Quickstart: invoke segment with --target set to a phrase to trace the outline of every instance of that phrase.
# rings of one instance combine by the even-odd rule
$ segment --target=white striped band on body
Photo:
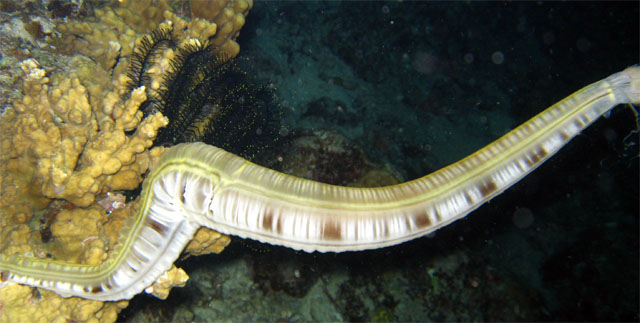
[[[460,161],[424,177],[406,183],[380,188],[357,188],[328,185],[283,174],[254,164],[218,148],[199,143],[181,144],[169,149],[144,181],[139,212],[123,228],[117,245],[103,264],[98,266],[78,265],[16,255],[0,257],[0,270],[2,280],[53,290],[63,296],[76,296],[103,301],[129,299],[151,285],[164,271],[168,270],[198,228],[204,226],[220,232],[305,251],[336,252],[379,248],[397,244],[426,235],[462,217],[511,186],[555,153],[572,138],[600,116],[619,104],[640,102],[640,67],[632,67],[586,87],[554,105],[492,143]]]

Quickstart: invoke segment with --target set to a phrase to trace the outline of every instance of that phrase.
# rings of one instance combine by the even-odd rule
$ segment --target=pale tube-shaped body
[[[49,289],[65,296],[75,296],[104,301],[131,298],[153,283],[164,271],[168,270],[198,228],[202,225],[221,232],[306,251],[337,252],[379,248],[397,244],[426,235],[462,217],[514,184],[555,153],[571,139],[600,116],[619,104],[640,103],[640,67],[630,67],[624,71],[592,84],[562,100],[490,144],[458,162],[421,178],[397,185],[379,188],[357,188],[328,185],[283,174],[254,164],[221,149],[200,143],[180,144],[168,150],[144,182],[139,213],[125,225],[117,245],[103,264],[98,266],[77,265],[16,255],[0,257],[0,269],[3,280]]]

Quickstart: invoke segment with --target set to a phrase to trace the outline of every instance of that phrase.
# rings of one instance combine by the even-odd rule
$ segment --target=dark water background
[[[180,264],[192,276],[186,288],[174,289],[168,301],[158,301],[148,296],[138,296],[121,316],[121,320],[335,321],[519,320],[638,321],[638,235],[639,191],[637,134],[625,140],[638,123],[628,108],[619,107],[608,117],[597,121],[540,168],[500,196],[463,219],[439,231],[431,238],[423,238],[395,247],[357,253],[335,254],[307,254],[235,238],[222,254],[188,259]],[[256,76],[275,85],[289,133],[307,129],[336,131],[363,150],[371,162],[390,164],[405,180],[419,177],[468,155],[579,88],[639,62],[639,2],[268,2],[256,2],[240,35],[241,56],[247,57]]]

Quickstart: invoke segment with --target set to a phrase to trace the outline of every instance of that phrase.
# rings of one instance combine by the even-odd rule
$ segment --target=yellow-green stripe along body
[[[571,139],[600,116],[619,104],[640,102],[640,68],[632,67],[586,87],[554,105],[492,143],[460,161],[424,177],[397,185],[379,188],[357,188],[328,185],[283,174],[254,164],[218,148],[199,143],[181,144],[168,150],[144,182],[139,213],[126,224],[116,247],[101,266],[76,265],[22,256],[0,257],[0,269],[4,280],[50,289],[64,296],[71,295],[105,301],[131,298],[153,283],[172,264],[200,226],[205,226],[220,232],[305,251],[336,252],[379,248],[397,244],[428,234],[462,217],[511,186],[555,153]]]

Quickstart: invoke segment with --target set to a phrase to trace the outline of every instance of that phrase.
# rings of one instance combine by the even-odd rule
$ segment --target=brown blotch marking
[[[150,228],[151,228],[162,236],[164,236],[166,231],[167,231],[167,227],[164,225],[154,220],[150,219],[149,218],[148,224]]]
[[[464,194],[464,196],[466,200],[469,205],[473,204],[473,202],[472,197],[468,194],[469,193],[465,191]]]
[[[484,197],[485,197],[497,190],[497,186],[493,181],[489,181],[484,183],[479,187],[481,195]]]
[[[276,231],[278,234],[282,234],[282,216],[279,216],[277,222],[276,227]]]
[[[273,214],[271,211],[267,210],[264,215],[263,218],[262,225],[263,229],[267,230],[268,231],[272,231]]]
[[[560,134],[563,141],[566,142],[570,139],[570,136],[568,135],[563,131],[561,131]]]
[[[426,227],[431,225],[431,221],[428,215],[428,211],[423,211],[423,212],[414,216],[414,221],[417,227],[420,228]]]
[[[541,147],[538,147],[533,153],[530,157],[533,162],[533,163],[537,163],[545,157],[547,156],[547,153],[545,149]]]
[[[339,223],[334,221],[325,221],[323,224],[323,238],[327,240],[341,240],[341,227]]]
[[[185,204],[186,202],[184,198],[184,196],[187,192],[187,186],[183,185],[180,185],[180,202],[182,202],[182,204]]]
[[[99,293],[103,291],[103,289],[101,285],[96,286],[92,287],[91,292],[92,293]]]
[[[186,187],[184,186],[183,185],[179,196],[181,202],[184,204],[186,203],[184,196],[186,192]]]
[[[0,281],[4,282],[8,280],[9,279],[9,275],[10,275],[8,271],[5,270],[0,273]]]

